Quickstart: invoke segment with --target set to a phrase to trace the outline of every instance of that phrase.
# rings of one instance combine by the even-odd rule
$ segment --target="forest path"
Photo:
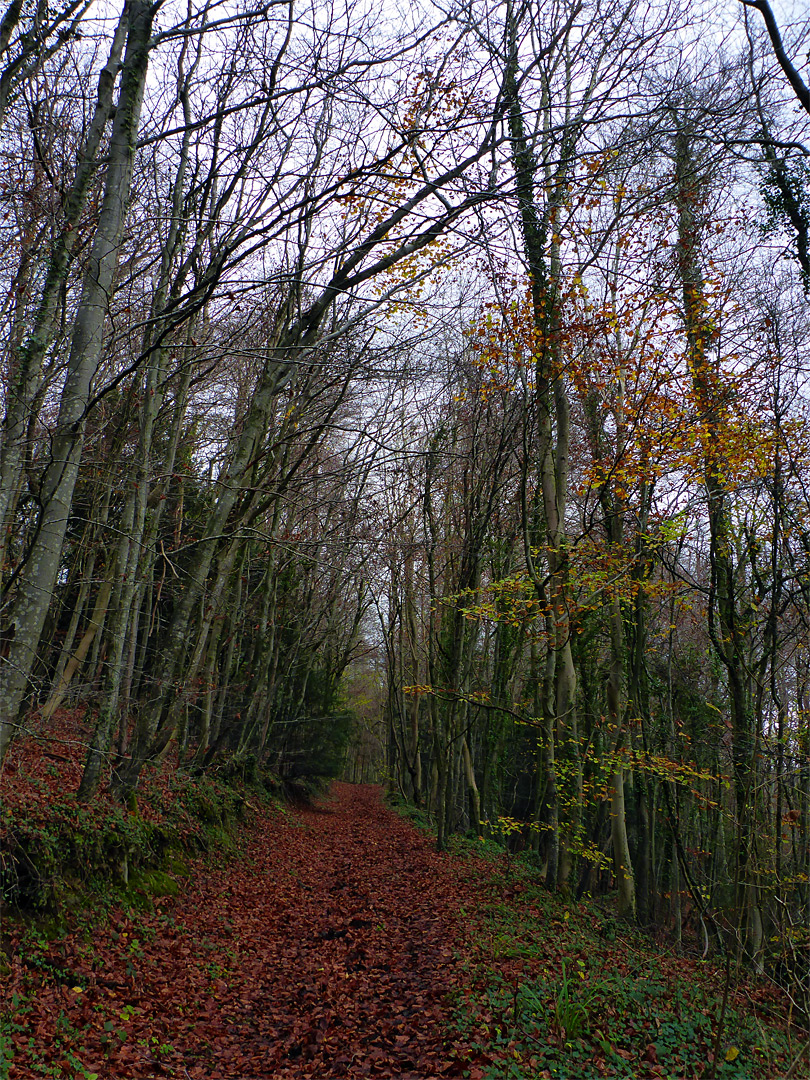
[[[460,981],[460,960],[456,958],[463,930],[458,911],[476,890],[474,863],[436,854],[429,839],[382,804],[378,788],[338,784],[315,809],[296,811],[294,823],[277,813],[262,814],[239,859],[197,878],[186,895],[171,904],[169,929],[165,914],[153,939],[144,945],[126,1000],[143,1011],[136,1018],[148,1024],[152,1072],[145,1069],[143,1039],[130,1039],[117,1051],[120,1074],[108,1057],[103,1075],[298,1080],[373,1076],[417,1080],[460,1075],[470,1061],[460,1047],[451,1056],[444,1044],[448,992]]]

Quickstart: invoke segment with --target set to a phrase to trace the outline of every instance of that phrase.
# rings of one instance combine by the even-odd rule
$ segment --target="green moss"
[[[146,890],[134,884],[119,888],[115,895],[122,905],[131,912],[146,912],[150,913],[154,911],[154,904],[152,899]]]
[[[185,855],[183,851],[176,847],[170,847],[164,852],[161,863],[161,868],[168,874],[182,878],[187,878],[191,876],[192,871]]]
[[[181,890],[178,882],[166,872],[156,869],[150,869],[138,873],[131,878],[130,889],[142,891],[153,897],[160,897],[177,896]]]
[[[118,899],[137,909],[151,906],[151,897],[176,895],[180,887],[177,880],[191,876],[189,859],[200,852],[232,847],[234,835],[252,802],[268,803],[268,788],[279,786],[277,781],[267,776],[247,792],[216,779],[177,772],[170,777],[170,798],[146,789],[140,796],[141,805],[148,801],[151,811],[147,818],[141,817],[138,800],[131,796],[127,806],[103,800],[89,804],[78,803],[74,795],[60,795],[43,802],[6,829],[0,853],[0,899],[21,913],[36,913],[38,918]]]

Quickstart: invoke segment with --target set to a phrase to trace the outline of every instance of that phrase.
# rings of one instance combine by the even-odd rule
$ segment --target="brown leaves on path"
[[[459,1076],[471,1060],[462,1048],[447,1045],[448,993],[461,982],[463,925],[458,911],[476,890],[476,864],[438,855],[428,839],[382,804],[379,789],[338,784],[317,809],[298,811],[293,823],[275,811],[258,814],[241,852],[221,868],[202,870],[185,893],[154,914],[121,918],[97,936],[92,959],[66,941],[51,966],[68,963],[71,973],[62,983],[83,977],[84,989],[41,983],[27,1025],[58,1054],[72,1053],[87,1070],[110,1080],[161,1077],[322,1080],[371,1076],[418,1080]],[[16,1058],[10,1078],[39,1074],[19,1070]],[[49,1034],[58,1015],[63,1035]],[[68,1048],[65,1031],[76,1032]]]

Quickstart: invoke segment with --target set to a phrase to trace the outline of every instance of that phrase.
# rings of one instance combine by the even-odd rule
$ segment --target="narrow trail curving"
[[[461,909],[477,889],[475,864],[436,854],[429,840],[383,805],[378,788],[335,784],[331,796],[314,809],[295,812],[293,824],[278,814],[260,815],[240,856],[223,869],[209,870],[163,912],[154,915],[154,938],[140,947],[137,969],[119,995],[131,1005],[133,1033],[105,1062],[104,1077],[169,1076],[263,1080],[321,1080],[372,1076],[414,1080],[459,1076],[470,1061],[463,1048],[447,1046],[448,993],[460,982],[464,954]],[[140,1025],[149,1038],[137,1038]]]

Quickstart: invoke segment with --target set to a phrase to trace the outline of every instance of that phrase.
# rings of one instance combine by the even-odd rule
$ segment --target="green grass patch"
[[[806,1031],[789,1025],[781,1000],[773,988],[740,983],[732,987],[721,1037],[717,1064],[712,1063],[724,987],[724,971],[714,964],[657,950],[641,932],[620,923],[594,903],[574,903],[549,893],[535,881],[531,865],[500,863],[489,884],[492,899],[472,917],[468,929],[474,955],[469,991],[459,997],[454,1020],[456,1036],[472,1047],[473,1056],[465,1074],[473,1080],[594,1080],[601,1077],[730,1078],[753,1080],[785,1077],[807,1039]],[[807,1075],[804,1063],[792,1075]]]
[[[414,825],[422,833],[435,835],[435,820],[432,814],[424,808],[414,806],[398,793],[388,792],[385,798],[387,805],[399,815]]]

